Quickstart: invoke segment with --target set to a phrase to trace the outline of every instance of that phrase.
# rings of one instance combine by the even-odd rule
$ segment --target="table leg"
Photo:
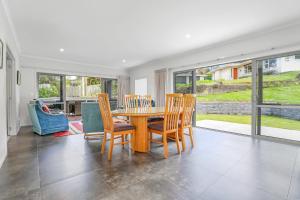
[[[140,116],[136,117],[135,116],[130,118],[131,119],[131,123],[136,127],[135,139],[134,150],[138,152],[148,152],[148,124],[147,119],[149,118]]]

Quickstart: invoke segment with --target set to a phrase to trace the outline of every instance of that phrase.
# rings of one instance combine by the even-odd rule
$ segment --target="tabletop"
[[[112,111],[112,115],[115,116],[149,116],[155,116],[164,115],[165,109],[164,107],[151,107],[149,108],[134,108],[120,109]]]

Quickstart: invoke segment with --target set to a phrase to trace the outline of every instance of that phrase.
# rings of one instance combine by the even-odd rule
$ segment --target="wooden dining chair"
[[[179,135],[181,139],[183,152],[184,151],[186,146],[185,141],[185,135],[189,136],[190,138],[191,146],[194,147],[193,136],[192,122],[193,116],[193,112],[195,111],[196,95],[194,94],[184,94],[183,99],[183,108],[181,121],[179,123]],[[188,134],[185,134],[183,130],[188,129]]]
[[[143,109],[150,109],[152,106],[152,99],[151,95],[140,95],[138,99],[139,105],[140,108]],[[147,121],[149,123],[147,124],[162,123],[163,119],[163,117],[159,116],[151,116],[153,117],[149,117]]]
[[[139,107],[141,108],[145,108],[145,109],[153,107],[152,106],[152,99],[151,95],[139,95],[138,98]]]
[[[167,94],[166,97],[166,103],[163,123],[154,124],[150,124],[148,127],[149,137],[149,142],[155,142],[153,143],[163,144],[164,150],[164,157],[167,158],[168,156],[168,143],[167,139],[169,134],[174,134],[178,153],[180,154],[179,138],[178,133],[178,128],[179,116],[182,109],[183,101],[183,95],[181,94]],[[152,133],[158,134],[162,135],[162,142],[158,140],[152,138]]]
[[[138,103],[139,96],[137,95],[124,95],[124,99],[125,109],[132,108],[138,108],[139,102]]]
[[[115,123],[114,124],[109,102],[109,97],[107,93],[102,93],[98,95],[98,100],[104,128],[104,135],[102,144],[101,149],[101,154],[103,154],[105,150],[105,147],[107,138],[107,134],[110,134],[110,140],[108,156],[108,160],[111,160],[112,156],[113,148],[114,145],[120,144],[124,147],[125,144],[129,144],[131,142],[132,146],[134,146],[135,127],[130,124],[126,123]],[[131,140],[129,141],[124,137],[129,135],[131,135]],[[117,143],[113,142],[117,139],[120,139],[121,137],[121,142]]]

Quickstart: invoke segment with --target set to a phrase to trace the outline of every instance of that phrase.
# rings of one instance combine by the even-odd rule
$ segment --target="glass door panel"
[[[299,117],[300,110],[300,55],[298,54],[285,55],[287,56],[270,58],[258,61],[257,62],[257,134],[260,135],[268,136],[285,139],[300,141],[300,115]]]
[[[197,126],[204,128],[212,129],[229,132],[241,134],[251,135],[251,122],[252,118],[251,114],[252,110],[252,60],[243,60],[238,62],[228,63],[205,67],[198,68],[196,71],[197,108]]]
[[[38,73],[38,97],[43,100],[48,104],[49,108],[54,109],[58,109],[62,110],[64,109],[63,96],[63,82],[64,78],[62,75],[52,74]]]
[[[190,70],[186,71],[176,72],[174,74],[174,89],[175,93],[191,94],[195,94],[196,92],[196,78],[195,80],[196,71],[194,70]],[[194,112],[193,117],[193,126],[196,126],[196,112]],[[197,109],[197,104],[196,106],[196,111]]]
[[[179,93],[188,94],[195,93],[194,85],[194,77],[195,71],[193,70],[189,70],[191,71],[186,71],[178,72],[174,73],[174,85],[175,93]]]

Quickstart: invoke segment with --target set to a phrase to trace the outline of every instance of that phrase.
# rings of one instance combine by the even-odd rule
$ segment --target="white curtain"
[[[166,90],[167,74],[167,70],[165,69],[161,70],[159,70],[155,71],[155,79],[156,97],[156,106],[165,106],[165,100]]]
[[[117,96],[118,103],[118,107],[122,107],[125,104],[123,104],[124,99],[124,95],[131,93],[130,92],[130,77],[126,76],[118,76],[118,98]]]

